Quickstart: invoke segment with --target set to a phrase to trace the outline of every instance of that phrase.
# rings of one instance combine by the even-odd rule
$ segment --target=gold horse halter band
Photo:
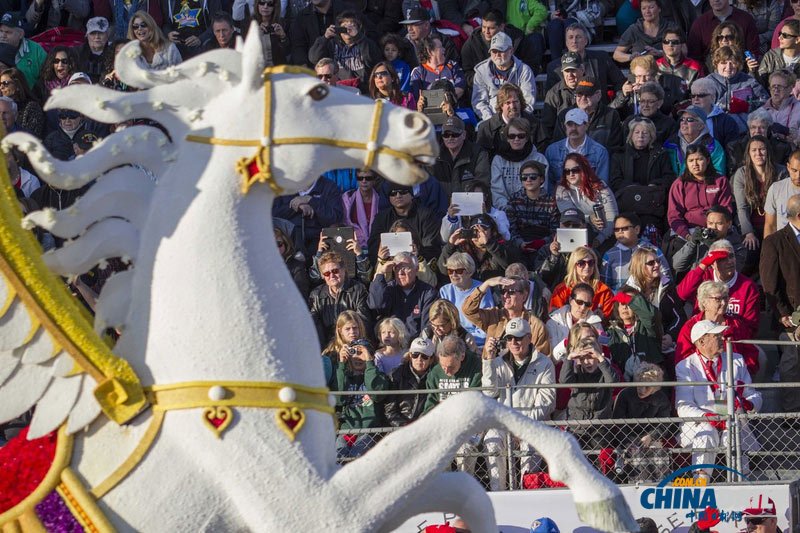
[[[282,194],[282,189],[275,183],[271,163],[271,146],[310,144],[331,146],[349,149],[361,149],[367,151],[363,168],[367,170],[372,168],[376,153],[382,153],[413,163],[414,159],[408,154],[377,144],[383,107],[383,100],[376,100],[372,118],[370,134],[367,142],[348,141],[324,137],[297,137],[271,138],[273,106],[271,75],[285,73],[308,73],[307,69],[300,67],[282,66],[268,68],[263,72],[264,86],[264,137],[260,139],[239,140],[191,135],[186,136],[187,141],[206,144],[226,146],[249,146],[258,147],[258,151],[253,156],[239,159],[236,164],[236,170],[242,177],[242,193],[246,194],[255,182],[267,183],[275,194]],[[250,172],[254,164],[258,172]]]

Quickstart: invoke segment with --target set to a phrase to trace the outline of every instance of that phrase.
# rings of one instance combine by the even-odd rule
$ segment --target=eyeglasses
[[[697,98],[704,98],[710,96],[710,93],[693,93],[691,96],[692,99]]]
[[[417,352],[413,352],[408,355],[413,359],[417,359],[421,357],[424,360],[428,360],[432,358],[430,357],[433,357],[426,354]]]
[[[675,39],[663,39],[661,44],[668,45],[672,45],[676,46],[682,44],[681,40]]]
[[[645,105],[655,105],[661,100],[657,99],[647,100],[640,99],[639,102],[640,104]]]
[[[689,123],[693,123],[698,121],[699,120],[693,117],[681,117],[680,120],[680,122]]]
[[[516,134],[510,133],[507,136],[508,140],[523,140],[527,138],[527,134],[525,133],[520,133]]]
[[[731,41],[735,38],[734,34],[721,34],[716,37],[718,42],[720,42],[724,40]]]
[[[409,194],[411,194],[411,191],[403,189],[395,189],[391,191],[389,191],[388,196],[391,197],[404,195]]]
[[[373,181],[377,178],[373,175],[357,175],[357,178],[356,176],[357,181]]]
[[[378,71],[373,74],[374,79],[375,78],[388,77],[390,76],[390,73],[387,71]]]
[[[730,298],[727,296],[707,296],[706,298],[720,302],[726,301]]]
[[[781,85],[771,85],[769,88],[770,90],[775,91],[782,90],[786,90],[790,87],[787,86]],[[1,85],[4,82],[0,82]]]
[[[325,278],[329,278],[333,275],[337,275],[338,276],[340,272],[340,268],[334,268],[327,271],[321,273]]]
[[[584,260],[580,260],[575,263],[577,267],[581,267],[582,268],[586,266],[593,267],[594,267],[595,263],[594,259],[582,259]]]
[[[614,228],[614,232],[617,233],[628,231],[634,227],[633,225],[626,225],[628,226],[616,227]]]
[[[538,179],[542,177],[539,173],[522,173],[520,176],[521,181],[525,181],[534,180]]]
[[[655,266],[660,263],[659,262],[659,261],[655,259],[652,259],[645,262],[645,264],[646,266],[651,267]]]
[[[329,80],[333,78],[333,74],[329,74],[325,73],[327,74],[318,74],[317,77],[318,79],[323,80]]]
[[[582,170],[580,166],[575,166],[577,167],[565,168],[564,169],[564,175],[581,174]]]
[[[146,29],[149,27],[145,24],[147,23],[135,23],[131,25],[131,28],[134,30]]]
[[[443,137],[441,138],[457,138],[461,136],[461,133],[449,132],[443,132],[441,136]]]
[[[585,301],[578,298],[572,298],[572,299],[578,306],[583,307],[591,307],[592,302],[590,301]]]
[[[792,38],[796,38],[799,36],[795,35],[786,33],[782,31],[779,33],[779,37],[782,38],[788,39]]]
[[[460,275],[464,274],[465,270],[464,268],[454,268],[456,269],[447,268],[447,271],[448,275],[454,275],[452,274]]]
[[[69,58],[59,58],[57,57],[53,59],[53,64],[69,64],[70,62]]]

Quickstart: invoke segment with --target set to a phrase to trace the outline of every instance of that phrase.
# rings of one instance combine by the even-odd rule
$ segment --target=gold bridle
[[[274,101],[272,93],[272,74],[311,74],[309,70],[303,67],[291,66],[280,66],[266,68],[262,74],[264,82],[264,126],[262,139],[228,139],[216,137],[208,137],[189,134],[185,137],[188,142],[225,146],[246,146],[259,147],[254,156],[242,158],[236,163],[236,170],[242,177],[242,194],[246,194],[255,182],[267,183],[275,194],[282,194],[282,189],[275,182],[271,164],[272,146],[311,144],[330,146],[348,149],[360,149],[366,151],[364,170],[372,169],[376,153],[382,153],[414,163],[414,158],[409,154],[377,144],[384,101],[380,100],[375,101],[369,137],[366,142],[349,141],[323,137],[294,137],[272,138],[272,120]],[[251,167],[255,164],[257,172],[251,172]]]

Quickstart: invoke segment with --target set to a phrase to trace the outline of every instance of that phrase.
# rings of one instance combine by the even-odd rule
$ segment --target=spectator
[[[318,79],[331,86],[340,86],[339,71],[339,66],[332,58],[323,58],[319,60],[315,66],[315,72]],[[353,84],[344,85],[345,87],[349,87],[357,92],[359,92],[355,85],[357,85],[357,81],[352,79]],[[350,82],[351,80],[345,80]]]
[[[687,42],[689,57],[702,62],[710,50],[713,30],[722,22],[734,22],[742,28],[744,44],[753,55],[757,55],[760,48],[759,37],[753,17],[748,13],[730,5],[730,0],[709,0],[710,10],[699,17],[692,23]]]
[[[344,258],[336,252],[326,252],[317,261],[319,271],[325,283],[312,291],[309,298],[310,311],[321,343],[325,343],[333,336],[336,318],[345,310],[353,310],[360,314],[365,324],[369,324],[369,318],[371,314],[367,305],[367,289],[363,284],[348,277],[345,267]]]
[[[746,131],[746,122],[748,113],[760,106],[769,98],[769,94],[758,82],[755,78],[742,71],[744,59],[740,50],[731,46],[724,46],[715,51],[713,57],[713,67],[715,71],[709,74],[708,79],[714,83],[715,102],[730,116],[737,120],[741,132]]]
[[[756,497],[751,497],[750,502],[750,508],[743,510],[744,520],[748,531],[752,531],[755,533],[778,533],[782,531],[777,525],[777,518],[775,504],[771,498],[766,498],[763,494]]]
[[[560,308],[568,303],[573,289],[577,284],[582,283],[590,285],[594,291],[591,309],[596,311],[604,317],[608,317],[613,309],[612,292],[599,278],[599,264],[595,251],[588,247],[579,247],[570,254],[567,266],[567,273],[563,281],[554,289],[550,304],[551,311]]]
[[[744,270],[747,265],[747,250],[738,231],[733,225],[733,217],[728,208],[720,205],[713,205],[705,211],[705,226],[694,231],[687,243],[682,246],[674,255],[672,259],[674,268],[679,280],[687,272],[696,267],[714,242],[724,239],[728,241],[734,254],[731,258],[734,262],[734,266],[740,271]]]
[[[510,240],[509,222],[506,214],[502,211],[492,206],[493,199],[491,190],[489,185],[483,181],[471,180],[465,187],[465,192],[478,192],[483,195],[482,212],[490,216],[494,220],[499,235],[506,240]],[[460,210],[459,205],[451,203],[448,209],[448,214],[443,217],[441,225],[440,234],[442,241],[446,242],[458,228],[462,227],[462,219],[465,223],[469,223],[468,217],[457,217]]]
[[[796,312],[800,306],[800,276],[798,276],[797,259],[800,255],[800,194],[795,194],[786,201],[786,215],[788,222],[784,227],[768,237],[763,241],[760,265],[760,273],[763,289],[773,311],[774,317],[783,329],[780,334],[780,340],[799,341],[800,337],[797,330],[800,320]],[[800,382],[800,362],[797,346],[783,347],[778,369],[781,382]],[[796,389],[781,389],[781,404],[784,412],[797,412],[800,408],[800,395]]]
[[[464,315],[475,325],[486,332],[486,336],[500,337],[509,320],[515,318],[524,318],[530,325],[532,332],[532,341],[536,350],[549,356],[551,348],[546,329],[543,323],[524,307],[529,295],[529,280],[516,277],[502,277],[498,276],[485,281],[472,292],[464,301],[461,308]],[[502,287],[502,308],[496,307],[485,309],[481,307],[484,297],[492,287]],[[488,347],[484,346],[484,355]]]
[[[734,46],[741,51],[748,49],[744,42],[743,32],[741,26],[733,21],[726,20],[720,23],[714,30],[711,35],[711,48],[706,56],[705,63],[706,68],[709,73],[714,71],[713,60],[714,53],[720,48],[727,46]],[[757,74],[758,62],[756,58],[757,54],[752,59],[747,58],[741,70],[755,74]]]
[[[616,95],[610,106],[618,110],[621,116],[637,115],[640,111],[638,101],[643,84],[654,81],[658,83],[664,91],[664,101],[661,107],[661,111],[667,114],[671,113],[674,105],[684,99],[685,87],[682,79],[674,75],[659,71],[655,59],[652,55],[636,56],[630,63],[630,70],[633,80],[630,79],[623,84],[621,90]]]
[[[280,4],[276,8],[274,0],[258,0],[253,16],[257,24],[267,66],[284,64],[290,48],[290,44],[286,31],[286,23],[283,19]],[[249,26],[244,26],[243,33],[247,32]]]
[[[772,184],[768,189],[764,208],[765,214],[765,221],[764,238],[782,229],[789,223],[788,208],[789,199],[793,196],[800,194],[800,151],[796,151],[788,158],[787,169],[790,179],[782,179]]]
[[[293,63],[299,65],[311,65],[309,57],[310,50],[319,37],[323,36],[328,30],[336,22],[338,15],[351,7],[349,3],[342,0],[313,0],[306,5],[292,22],[290,34],[291,50],[291,58]]]
[[[697,79],[691,86],[691,103],[701,109],[706,115],[705,124],[710,135],[723,146],[726,146],[741,136],[741,131],[738,122],[721,109],[715,102],[717,98],[716,93],[716,86],[710,77]]]
[[[25,198],[30,198],[33,193],[41,186],[39,179],[35,176],[23,168],[19,167],[15,154],[10,151],[6,156],[6,164],[10,181],[13,187],[21,191]]]
[[[539,161],[530,159],[521,165],[519,177],[522,188],[511,195],[504,209],[509,221],[510,226],[512,243],[524,253],[534,252],[542,247],[553,235],[557,227],[559,214],[554,196],[545,193],[543,189],[547,174],[547,166]]]
[[[103,17],[95,17],[88,20],[86,24],[86,42],[81,45],[77,51],[77,70],[85,73],[90,77],[93,84],[99,83],[104,72],[106,64],[112,59],[113,53],[113,48],[109,46],[109,33],[110,29],[108,20]]]
[[[459,391],[448,392],[448,390],[480,387],[482,375],[481,363],[479,357],[467,350],[465,342],[455,335],[450,335],[443,339],[436,350],[438,362],[430,371],[426,380],[426,388],[430,391],[425,402],[424,413],[428,412],[441,402]],[[456,463],[458,469],[473,475],[477,458],[475,454],[482,435],[478,434],[462,445],[457,452]],[[445,389],[441,393],[436,389]]]
[[[285,219],[303,229],[302,239],[305,246],[305,251],[311,251],[318,242],[321,229],[343,220],[343,211],[339,188],[330,180],[319,176],[309,188],[293,195],[285,195],[276,197],[273,203],[273,216]]]
[[[50,96],[53,90],[65,87],[68,85],[70,78],[75,71],[75,60],[71,50],[65,46],[60,45],[51,48],[47,55],[39,76],[39,82],[35,89],[41,96],[42,101],[46,101]]]
[[[786,173],[785,169],[775,164],[768,140],[761,136],[750,137],[745,152],[744,166],[738,169],[733,177],[733,192],[737,210],[737,218],[744,245],[748,251],[748,270],[755,272],[761,243],[760,237],[764,235],[765,221],[765,204],[767,192],[772,184],[785,177]]]
[[[471,103],[479,119],[484,120],[488,119],[493,115],[497,105],[497,91],[505,83],[514,83],[523,93],[527,111],[531,112],[536,99],[536,88],[534,76],[531,68],[513,55],[513,44],[510,37],[502,32],[498,32],[492,39],[490,47],[490,59],[485,60],[475,66]]]
[[[656,131],[655,145],[661,147],[676,128],[677,123],[670,114],[665,114],[660,110],[664,102],[664,89],[656,82],[647,82],[640,87],[638,104],[639,102],[640,114],[628,116],[623,122],[623,134],[626,138],[629,134],[630,124],[635,119],[647,118],[654,124]]]
[[[69,160],[75,158],[74,143],[85,133],[92,133],[99,132],[98,124],[88,120],[82,115],[75,111],[63,109],[57,111],[58,123],[57,129],[48,134],[45,138],[43,144],[52,155],[58,159],[65,160]],[[96,140],[99,135],[95,135]]]
[[[690,334],[696,324],[705,320],[726,326],[725,338],[734,341],[733,348],[736,353],[741,354],[750,376],[755,379],[760,368],[764,372],[766,364],[766,354],[753,344],[737,344],[735,341],[749,339],[753,337],[751,324],[744,320],[742,316],[728,311],[728,304],[730,292],[725,281],[709,281],[702,282],[696,291],[699,311],[683,325],[676,342],[675,362],[678,363],[692,354],[693,350]]]
[[[213,37],[207,40],[204,44],[204,51],[216,49],[231,49],[235,48],[235,39],[237,32],[233,19],[229,13],[223,11],[215,13],[211,20],[211,28]],[[274,12],[274,0],[260,0],[265,4],[273,2],[272,8]],[[267,8],[270,7],[266,5],[263,7]]]
[[[497,103],[494,114],[487,120],[482,121],[478,126],[476,142],[485,150],[489,152],[489,158],[494,157],[501,149],[508,150],[508,142],[502,131],[511,119],[518,117],[525,118],[530,124],[534,142],[540,150],[546,135],[539,120],[525,110],[528,106],[521,90],[512,83],[506,83],[499,88],[496,95]]]
[[[224,9],[220,0],[185,1],[180,3],[170,0],[166,0],[162,5],[164,22],[161,27],[169,40],[175,44],[183,57],[189,58],[201,52],[203,44],[213,38],[211,19],[212,15]]]
[[[436,364],[435,355],[435,350],[431,342],[417,337],[411,344],[410,348],[403,357],[402,363],[391,372],[389,390],[424,390],[429,372],[432,366]],[[426,394],[398,394],[387,397],[384,406],[384,412],[387,422],[393,427],[402,427],[416,420],[422,414],[426,399]]]
[[[456,252],[448,257],[445,264],[450,283],[443,285],[439,290],[439,298],[451,302],[456,308],[459,314],[460,326],[472,336],[477,348],[483,348],[487,333],[469,320],[461,309],[465,299],[482,283],[472,277],[475,272],[475,262],[469,254],[462,252]],[[486,309],[493,307],[492,294],[484,293],[479,303],[479,308]]]
[[[380,317],[394,316],[403,321],[411,337],[417,337],[429,324],[429,308],[436,299],[436,292],[433,287],[417,279],[419,264],[416,257],[408,252],[400,252],[392,260],[378,266],[376,276],[369,288],[368,306]],[[394,274],[394,279],[387,283],[384,273]]]
[[[423,248],[416,230],[411,226],[407,220],[401,219],[397,219],[388,230],[389,233],[409,232],[412,240],[411,249],[411,254],[416,257],[419,265],[419,269],[416,278],[432,286],[438,285],[438,279],[436,265],[438,257],[426,258],[422,256],[420,252]],[[378,253],[377,262],[379,267],[392,259],[389,254],[389,249],[384,246],[380,246]],[[394,278],[392,273],[386,272],[384,275],[387,282]],[[374,276],[377,276],[377,268]]]
[[[532,314],[541,320],[547,320],[549,303],[549,300],[552,294],[538,275],[532,273],[527,269],[526,265],[520,262],[509,264],[505,271],[505,276],[509,278],[518,277],[528,281],[529,289],[528,297],[524,305],[525,309],[529,310]],[[497,302],[501,301],[501,293],[496,295]]]
[[[535,420],[548,421],[555,407],[555,388],[519,388],[509,391],[508,386],[520,387],[555,383],[555,372],[554,365],[546,355],[536,351],[531,343],[531,327],[523,318],[516,318],[509,321],[505,327],[503,340],[506,347],[501,349],[500,340],[494,337],[487,339],[487,344],[491,343],[491,348],[484,353],[482,360],[482,387],[496,387],[483,393]],[[507,458],[502,456],[501,452],[505,451],[508,435],[505,431],[490,429],[485,435],[484,444],[489,455],[487,459],[490,482],[490,491],[505,490],[507,486]],[[521,453],[520,476],[541,471],[541,459],[530,444],[519,441],[518,447]]]
[[[606,148],[608,152],[612,153],[622,148],[623,144],[623,131],[620,117],[616,110],[612,109],[602,102],[602,92],[595,79],[585,78],[578,83],[575,94],[577,108],[583,110],[589,116],[589,126],[587,132],[588,136]],[[564,125],[564,119],[568,110],[564,109],[558,114],[553,139],[557,140],[566,137],[566,133]]]
[[[39,102],[28,87],[23,74],[16,67],[0,71],[0,93],[4,97],[12,100],[17,105],[17,110],[13,111],[12,107],[8,101],[9,115],[13,114],[15,118],[5,129],[6,133],[10,133],[19,129],[29,132],[39,138],[43,137],[45,130],[45,115]]]
[[[330,368],[343,358],[347,357],[347,347],[358,339],[367,337],[367,329],[361,316],[356,311],[344,311],[337,317],[334,336],[323,349],[322,357],[323,361],[323,366]],[[333,374],[331,371],[326,377],[330,383]]]
[[[397,74],[391,64],[385,60],[377,63],[373,69],[368,83],[369,87],[369,94],[371,98],[376,99],[380,98],[385,99],[394,104],[400,106],[413,110],[417,110],[417,104],[413,95],[402,91],[400,81]]]
[[[366,249],[361,247],[356,238],[351,238],[346,240],[344,244],[345,250],[352,253],[355,257],[355,278],[365,285],[369,284],[371,267]],[[331,237],[327,236],[320,232],[316,253],[312,258],[312,264],[308,270],[309,276],[315,285],[324,280],[319,261],[324,254],[330,250],[330,242]],[[299,241],[302,237],[302,228],[299,229],[296,236]],[[335,223],[330,227],[346,227],[346,225],[341,223]]]
[[[658,318],[658,310],[637,291],[629,287],[624,287],[613,297],[614,306],[607,331],[609,336],[608,347],[613,361],[619,368],[624,369],[624,379],[631,381],[641,363],[652,363],[658,365],[663,365],[664,357],[662,349],[662,333]]]
[[[684,88],[690,86],[696,79],[701,78],[704,74],[703,66],[697,61],[686,56],[684,50],[686,40],[684,32],[675,26],[671,26],[664,30],[662,44],[663,56],[658,58],[656,62],[659,71],[665,73],[674,75],[680,78],[684,83]]]
[[[774,158],[776,162],[788,161],[793,149],[789,142],[779,138],[779,135],[773,135],[772,130],[774,123],[772,113],[768,108],[762,107],[750,113],[747,120],[748,135],[742,136],[725,146],[727,172],[731,176],[744,164],[745,149],[750,138],[760,135],[768,139]]]
[[[640,0],[640,6],[642,17],[622,33],[618,44],[613,54],[613,59],[619,63],[629,63],[633,57],[646,54],[658,58],[663,55],[662,44],[666,31],[670,28],[670,22],[661,17],[661,0]]]
[[[614,218],[613,227],[616,243],[602,256],[601,279],[612,291],[616,292],[623,286],[630,276],[629,266],[634,252],[640,248],[653,246],[645,239],[641,238],[641,221],[637,215],[630,213],[623,213]],[[668,262],[659,249],[657,255],[660,267],[660,274],[665,283],[670,282],[671,276]]]
[[[413,0],[409,3],[404,2],[403,7],[405,18],[399,22],[404,26],[406,31],[406,46],[412,49],[403,58],[412,68],[418,65],[417,54],[422,39],[428,36],[436,37],[440,40],[446,51],[446,59],[450,61],[459,61],[460,57],[458,49],[451,39],[445,36],[432,27],[430,20],[430,13],[415,0]]]
[[[343,214],[343,223],[354,228],[357,241],[362,248],[367,248],[371,225],[378,214],[379,199],[378,194],[375,190],[375,181],[377,177],[374,171],[361,169],[356,172],[356,177],[358,184],[358,188],[344,192],[342,196]]]
[[[23,73],[30,89],[33,89],[39,78],[40,71],[45,61],[47,55],[43,48],[37,43],[25,38],[24,22],[18,13],[12,12],[5,12],[0,19],[0,42],[13,46],[16,51],[16,68]],[[10,68],[15,65],[5,65]]]
[[[348,78],[358,78],[359,86],[364,92],[370,81],[368,77],[372,71],[373,66],[380,60],[381,54],[377,44],[366,36],[362,29],[362,22],[360,16],[352,11],[344,11],[336,16],[336,23],[327,27],[323,35],[316,38],[308,53],[308,60],[312,63],[317,63],[321,58],[328,57],[333,58],[338,66],[342,76]],[[337,33],[337,27],[347,31]]]
[[[182,62],[182,57],[176,45],[165,37],[153,18],[146,11],[136,11],[131,17],[128,27],[127,38],[131,40],[138,40],[141,48],[141,56],[140,66],[148,70],[162,70],[170,66],[176,65]]]
[[[594,290],[590,284],[579,283],[574,286],[568,299],[568,303],[550,312],[546,325],[552,348],[552,359],[557,362],[564,359],[567,354],[567,341],[573,328],[581,323],[590,324],[598,330],[602,330],[602,323],[603,317],[591,310],[592,302],[594,298]]]
[[[674,352],[674,343],[686,318],[683,310],[684,302],[677,295],[674,282],[663,277],[659,258],[660,250],[650,247],[642,247],[634,251],[630,264],[630,276],[623,287],[628,286],[640,292],[646,300],[659,309],[662,328],[663,329],[662,348],[665,353]]]
[[[391,64],[398,77],[400,90],[407,93],[410,87],[410,77],[411,69],[409,65],[400,58],[400,51],[403,45],[402,39],[397,33],[386,33],[380,40],[380,45],[383,52],[384,59]]]
[[[336,414],[339,429],[343,431],[350,429],[365,429],[383,426],[383,408],[365,391],[379,391],[388,390],[389,386],[388,378],[375,366],[373,349],[368,339],[360,338],[350,344],[340,356],[331,389],[335,391],[344,391],[353,393],[337,397]],[[341,434],[336,438],[337,457],[353,459],[361,456],[377,442],[374,435],[367,433],[356,435]]]
[[[471,217],[469,229],[461,228],[452,233],[448,242],[443,248],[438,263],[443,266],[449,256],[458,251],[465,252],[471,256],[476,266],[475,277],[482,281],[498,275],[502,275],[506,267],[518,259],[519,255],[516,249],[509,243],[501,239],[496,224],[492,218],[486,214],[482,214]],[[441,273],[445,273],[443,268]]]
[[[755,23],[756,29],[759,35],[759,46],[758,55],[763,55],[770,47],[773,30],[780,21],[781,21],[784,3],[779,0],[735,0],[734,6],[747,12],[753,16]]]
[[[686,149],[685,168],[681,169],[680,177],[671,184],[668,201],[668,219],[671,230],[680,237],[687,240],[697,227],[705,226],[705,211],[713,205],[721,205],[730,210],[732,206],[732,196],[727,178],[713,167],[709,151],[703,142],[688,145]],[[690,111],[682,115],[682,132],[689,128],[684,126],[687,120],[698,121]],[[690,123],[690,127],[696,128],[696,123]]]
[[[571,109],[565,116],[565,123],[567,136],[565,140],[556,141],[549,145],[544,153],[549,164],[548,181],[547,191],[554,191],[558,183],[562,181],[562,172],[568,156],[578,155],[587,160],[593,172],[591,173],[607,185],[609,178],[609,155],[606,149],[587,135],[589,124],[589,117],[585,112],[579,109]]]
[[[33,0],[28,6],[25,17],[30,26],[29,34],[35,35],[53,28],[65,26],[74,30],[82,31],[87,17],[90,12],[90,0],[73,0],[57,3],[44,0]]]
[[[559,1],[552,4],[557,8],[547,25],[547,31],[550,49],[553,57],[558,57],[562,52],[565,39],[565,29],[567,30],[576,22],[586,33],[587,44],[595,34],[596,26],[600,27],[609,4],[602,1],[596,2]]]
[[[455,90],[455,95],[458,100],[464,95],[466,87],[466,80],[464,72],[459,64],[455,61],[446,59],[446,51],[440,37],[430,35],[420,40],[417,50],[419,65],[413,68],[410,79],[410,91],[415,99],[419,99],[421,90],[428,90],[435,81],[445,79],[451,82]]]
[[[555,194],[557,204],[559,211],[563,212],[569,209],[577,209],[584,214],[595,233],[592,245],[596,247],[611,237],[614,231],[612,222],[618,214],[618,210],[616,200],[610,188],[595,173],[589,160],[578,153],[570,153],[564,160],[561,179]]]
[[[420,338],[430,340],[436,349],[443,339],[450,335],[454,335],[464,341],[467,347],[470,352],[477,353],[478,348],[475,340],[469,332],[460,325],[459,311],[450,301],[443,299],[439,299],[432,304],[429,311],[429,325],[420,333]]]
[[[375,364],[380,371],[388,376],[407,359],[406,355],[409,347],[409,342],[408,333],[405,326],[402,321],[394,317],[390,317],[382,320],[378,323],[375,329],[377,338],[379,343],[379,347],[375,354]],[[419,409],[420,413],[424,399],[420,402]]]
[[[388,232],[392,225],[398,220],[403,220],[412,227],[421,240],[421,248],[417,254],[427,260],[431,260],[439,256],[440,250],[439,225],[438,218],[434,212],[422,205],[418,204],[413,195],[413,190],[410,186],[406,186],[390,182],[387,193],[391,206],[385,209],[380,210],[374,219],[368,241],[369,255],[372,260],[377,257],[381,233]]]
[[[474,180],[478,180],[486,183],[490,183],[490,174],[489,159],[485,150],[481,150],[479,145],[467,139],[465,124],[459,117],[454,115],[447,118],[442,128],[439,154],[431,171],[432,176],[437,179],[448,198],[455,192],[463,192],[466,184]]]
[[[119,3],[115,0],[91,0],[93,15],[105,17],[110,23],[111,27],[110,38],[116,41],[126,38],[128,31],[130,20],[135,14],[139,7],[143,7],[155,22],[156,26],[161,27],[163,23],[163,19],[162,4],[160,0],[154,0],[144,3],[144,6],[138,3]]]
[[[580,81],[586,76],[585,69],[580,55],[574,52],[566,52],[561,59],[561,71],[563,78],[555,85],[548,90],[545,96],[543,107],[541,114],[543,131],[548,138],[554,134],[557,118],[560,112],[564,110],[570,110],[576,106],[576,99],[575,92]]]
[[[759,392],[749,387],[751,380],[741,356],[737,353],[733,354],[733,378],[727,377],[728,367],[721,334],[726,328],[709,320],[703,320],[692,326],[691,340],[694,347],[691,354],[675,368],[677,380],[691,382],[708,381],[710,385],[676,387],[676,408],[679,417],[711,417],[708,422],[685,422],[681,424],[680,445],[698,450],[692,454],[692,464],[707,464],[715,462],[716,451],[707,451],[718,447],[730,437],[724,420],[715,406],[720,402],[724,402],[726,395],[724,384],[730,380],[736,383],[735,394],[735,407],[738,413],[757,412],[761,407],[761,396]],[[743,424],[739,429],[742,452],[757,451],[760,447],[747,425]],[[746,475],[749,471],[749,456],[743,452],[741,472]],[[711,470],[705,469],[699,471],[699,476],[710,482]]]
[[[561,247],[556,237],[547,245],[539,249],[534,259],[534,265],[533,270],[535,274],[540,276],[550,289],[553,289],[560,280],[563,280],[566,275],[568,252],[560,253]],[[584,215],[576,209],[568,209],[560,214],[559,227],[567,229],[586,229],[588,226]]]
[[[522,185],[518,178],[522,164],[528,161],[537,161],[547,167],[548,163],[547,159],[537,151],[533,141],[530,125],[525,119],[518,117],[511,119],[505,127],[503,134],[507,141],[508,150],[503,144],[491,162],[491,184],[493,203],[493,207],[503,210],[512,194],[522,189]]]
[[[596,79],[601,89],[611,88],[617,91],[626,80],[619,68],[608,53],[600,50],[586,50],[591,38],[587,30],[579,23],[573,23],[567,26],[565,34],[565,42],[567,51],[577,53],[585,67],[585,75]],[[547,66],[547,78],[544,90],[548,91],[562,80],[560,56],[551,49],[553,59]]]
[[[305,300],[309,300],[310,282],[306,269],[304,261],[298,257],[297,251],[294,247],[294,243],[283,229],[275,226],[274,233],[277,247],[299,291]]]
[[[772,72],[768,78],[768,86],[770,93],[770,99],[764,104],[763,109],[769,112],[774,122],[786,127],[793,138],[800,138],[800,102],[791,94],[796,82],[796,76],[787,69],[780,69]],[[796,21],[799,27],[800,21]]]
[[[800,65],[797,64],[800,59],[800,20],[793,19],[786,22],[779,34],[779,47],[768,50],[762,59],[758,69],[759,78],[762,84],[767,86],[771,91],[770,82],[770,75],[780,70],[784,70],[789,73],[795,76],[800,72]]]
[[[770,44],[770,48],[775,48],[780,46],[780,39],[779,34],[782,30],[785,23],[789,20],[795,19],[800,20],[800,3],[789,2],[785,7],[782,15],[787,16],[777,24],[772,35],[772,39]]]

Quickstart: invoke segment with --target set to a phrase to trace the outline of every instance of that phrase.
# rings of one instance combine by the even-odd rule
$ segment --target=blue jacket
[[[664,143],[664,148],[668,155],[673,169],[678,177],[682,174],[686,167],[685,154],[682,153],[678,136],[677,132]],[[707,133],[706,145],[711,155],[712,162],[719,175],[726,176],[726,162],[724,150],[720,142],[717,141]]]
[[[568,139],[562,139],[549,145],[545,151],[545,156],[549,164],[547,193],[554,194],[556,186],[560,183],[561,179],[563,164],[568,154],[567,145]],[[605,147],[593,140],[587,134],[585,144],[585,151],[584,155],[595,170],[596,174],[605,184],[609,185],[609,154]]]

